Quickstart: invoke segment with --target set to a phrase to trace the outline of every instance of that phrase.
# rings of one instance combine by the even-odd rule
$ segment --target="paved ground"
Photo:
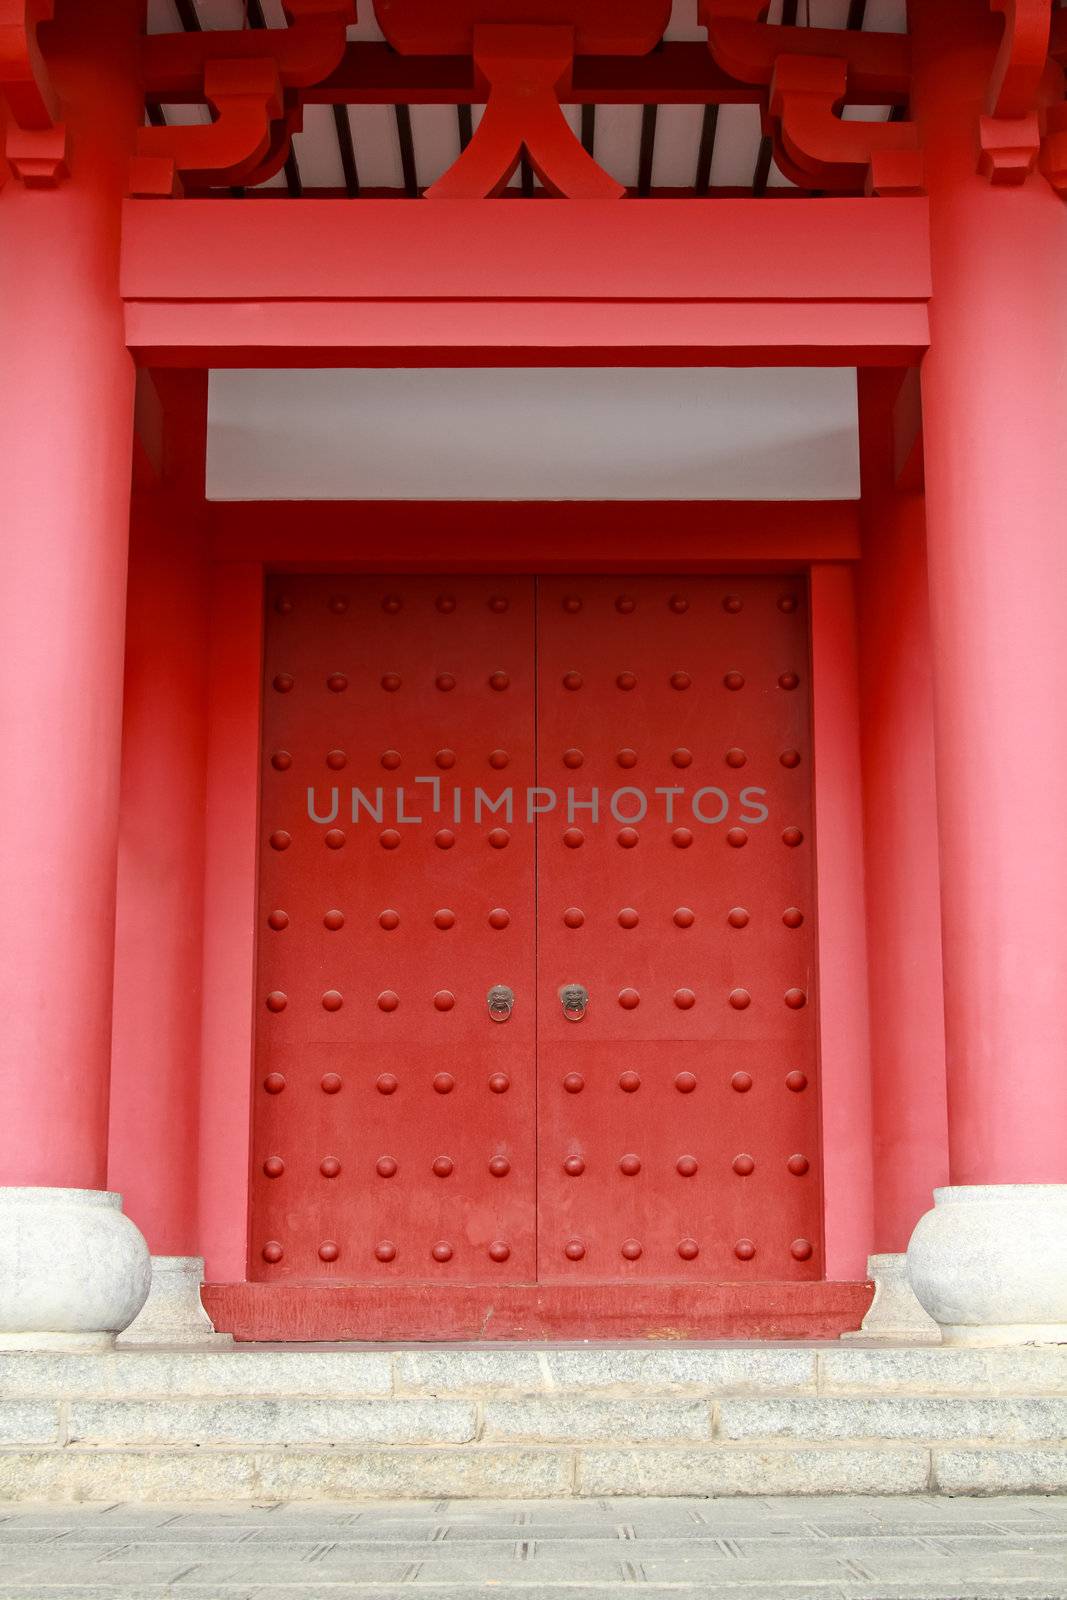
[[[170,1594],[194,1600],[464,1600],[481,1595],[506,1600],[674,1600],[678,1597],[738,1597],[742,1600],[1064,1600],[1067,1595],[1067,1498],[948,1499],[931,1497],[868,1499],[621,1500],[576,1502],[429,1502],[205,1506],[177,1505],[21,1506],[0,1508],[0,1600],[153,1600]]]

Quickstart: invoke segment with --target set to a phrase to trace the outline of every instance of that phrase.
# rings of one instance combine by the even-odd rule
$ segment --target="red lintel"
[[[304,201],[296,213],[274,206],[250,206],[238,200],[128,201],[123,218],[122,294],[130,301],[448,301],[708,302],[810,301],[925,302],[931,293],[927,209],[925,199],[831,198],[784,207],[753,201],[544,202],[533,207],[499,206],[488,200],[436,204],[389,201]]]
[[[390,571],[438,570],[442,547],[453,550],[455,571],[573,571],[578,558],[584,571],[660,571],[665,547],[671,550],[672,571],[709,571],[737,566],[793,569],[813,561],[851,561],[860,556],[859,505],[857,501],[767,502],[437,501],[313,502],[208,502],[206,512],[212,560],[262,562],[272,569]]]

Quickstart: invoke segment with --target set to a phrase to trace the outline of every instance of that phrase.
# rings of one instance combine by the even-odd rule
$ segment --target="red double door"
[[[250,1277],[265,1282],[593,1285],[632,1279],[698,1283],[819,1278],[822,1274],[816,1075],[808,654],[804,580],[774,576],[526,578],[274,576],[267,606]]]

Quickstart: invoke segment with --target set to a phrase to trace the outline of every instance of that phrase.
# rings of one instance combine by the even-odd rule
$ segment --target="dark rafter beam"
[[[360,193],[360,182],[347,106],[335,104],[332,108],[347,196],[354,198]]]
[[[193,0],[175,0],[175,7],[182,29],[186,32],[194,32],[201,31],[201,24]]]
[[[284,171],[288,193],[292,198],[300,197],[303,193],[303,185],[294,144],[291,140],[289,151],[284,162]],[[246,12],[249,28],[255,30],[266,30],[268,25],[262,7],[261,0],[246,0]],[[344,159],[342,152],[342,164]]]
[[[862,31],[865,24],[867,4],[867,0],[850,0],[847,22],[847,29],[854,31]]]
[[[534,172],[526,153],[524,149],[520,161],[520,186],[522,195],[526,198],[532,197],[535,189]]]
[[[694,186],[696,194],[703,197],[708,195],[710,187],[710,180],[717,130],[719,108],[717,104],[712,103],[705,106],[703,115]]]
[[[410,109],[407,104],[397,104],[394,109],[399,143],[405,192],[408,197],[418,197],[419,191]]]
[[[772,141],[770,137],[765,135],[761,139],[752,182],[752,192],[754,197],[764,197],[767,190],[772,157]]]
[[[149,123],[153,126],[159,127],[167,125],[167,121],[163,107],[157,104],[149,104],[146,109]]]
[[[782,13],[782,25],[789,27],[797,25],[798,15],[798,0],[783,0]]]
[[[291,143],[289,152],[285,158],[284,171],[287,187],[290,197],[300,197],[303,193],[303,186],[298,161],[295,151]]]
[[[651,190],[658,108],[657,104],[648,104],[643,107],[642,113],[637,190],[639,197],[647,197]]]
[[[468,147],[473,136],[473,126],[472,109],[470,104],[458,104],[457,110],[460,150],[461,154]]]
[[[595,149],[596,125],[596,103],[586,103],[581,106],[581,130],[580,134],[582,146],[590,157],[594,157]]]

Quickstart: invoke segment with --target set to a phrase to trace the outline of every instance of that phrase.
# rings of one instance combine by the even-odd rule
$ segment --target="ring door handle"
[[[506,985],[494,985],[487,993],[487,1004],[491,1020],[497,1023],[506,1023],[511,1016],[514,1006],[514,991]]]
[[[585,986],[579,983],[570,983],[562,986],[558,992],[564,1016],[568,1021],[579,1022],[586,1016],[589,998],[588,991]]]

